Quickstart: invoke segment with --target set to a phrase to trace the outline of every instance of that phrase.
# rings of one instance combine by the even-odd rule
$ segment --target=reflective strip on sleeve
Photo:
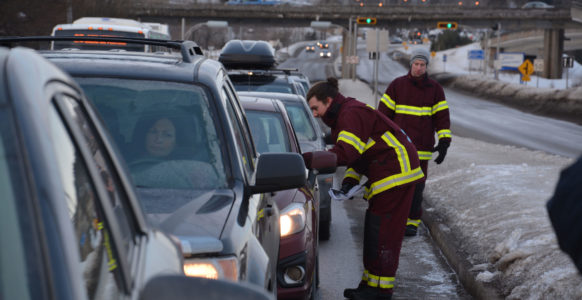
[[[430,160],[432,157],[432,152],[428,151],[418,151],[419,160]]]
[[[448,109],[448,105],[446,101],[447,100],[444,100],[439,102],[432,107],[432,114],[436,114],[438,112],[442,110]]]
[[[452,134],[450,130],[448,129],[444,129],[437,131],[438,138],[451,138],[452,136]]]
[[[361,178],[360,174],[356,172],[353,168],[348,168],[345,172],[344,179],[348,178],[352,178],[357,180],[359,182]]]
[[[411,168],[410,165],[408,154],[405,148],[391,132],[387,131],[382,135],[382,139],[392,148],[395,150],[400,165],[401,173],[409,172]]]
[[[419,167],[409,172],[402,173],[390,176],[375,182],[370,185],[370,188],[366,188],[366,192],[364,196],[365,199],[370,199],[374,196],[391,188],[409,183],[424,177],[424,175],[421,168]]]
[[[368,270],[365,270],[363,276],[362,275],[362,280],[367,282],[368,286],[374,287],[378,287],[384,289],[392,289],[394,286],[395,277],[387,277],[370,274]]]
[[[392,110],[395,110],[396,104],[395,106],[395,102],[391,99],[389,95],[385,94],[384,93],[380,100],[386,107]]]
[[[341,131],[338,136],[337,141],[338,142],[342,141],[352,146],[356,149],[360,155],[363,153],[366,148],[366,144],[365,144],[355,135],[349,132],[345,131]]]

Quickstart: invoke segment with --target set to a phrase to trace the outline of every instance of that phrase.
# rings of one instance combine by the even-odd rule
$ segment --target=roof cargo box
[[[223,47],[218,60],[228,69],[266,69],[274,67],[276,62],[275,59],[275,50],[270,44],[264,41],[244,40],[231,40]]]

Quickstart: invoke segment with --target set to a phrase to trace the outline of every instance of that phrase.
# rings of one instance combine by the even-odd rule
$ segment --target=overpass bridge
[[[345,29],[350,28],[356,17],[373,17],[377,19],[376,28],[435,28],[438,21],[448,21],[457,22],[461,28],[490,28],[499,23],[504,30],[544,30],[543,56],[545,62],[543,76],[547,78],[562,78],[562,66],[561,59],[564,48],[564,30],[582,28],[582,8],[573,3],[571,7],[562,7],[550,9],[524,9],[501,7],[488,7],[435,4],[425,5],[387,5],[382,7],[372,6],[313,5],[305,6],[279,5],[240,5],[182,2],[163,0],[142,0],[126,2],[127,17],[176,24],[181,20],[183,25],[186,20],[190,23],[200,23],[212,20],[227,21],[232,26],[308,27],[312,21],[328,21]],[[344,38],[344,46],[348,42]]]

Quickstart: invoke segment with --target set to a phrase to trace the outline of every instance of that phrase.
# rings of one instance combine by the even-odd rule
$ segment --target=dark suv
[[[73,76],[99,111],[111,134],[127,162],[141,202],[150,221],[180,238],[185,261],[184,268],[187,275],[250,282],[276,293],[276,270],[279,247],[279,212],[270,192],[303,186],[306,179],[303,161],[301,155],[288,153],[270,153],[257,157],[245,115],[225,70],[219,62],[205,58],[194,42],[161,42],[156,43],[179,49],[179,54],[126,52],[50,51],[41,52],[44,56]]]
[[[94,109],[85,98],[80,88],[70,77],[30,49],[16,48],[11,50],[0,47],[0,156],[0,197],[2,204],[0,211],[2,246],[0,253],[0,299],[161,299],[160,294],[169,299],[211,299],[219,289],[221,299],[269,299],[265,292],[241,285],[198,278],[188,278],[183,275],[183,261],[177,244],[173,238],[149,226],[146,222],[127,173]]]

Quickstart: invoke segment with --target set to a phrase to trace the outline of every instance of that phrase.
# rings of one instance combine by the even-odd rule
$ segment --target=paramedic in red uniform
[[[428,162],[432,157],[433,152],[440,153],[434,161],[439,165],[444,159],[451,141],[449,111],[443,89],[440,84],[428,77],[426,72],[429,61],[429,52],[422,48],[417,48],[412,53],[410,61],[410,70],[408,74],[394,79],[387,88],[379,103],[378,110],[400,126],[412,140],[417,149],[422,169],[425,176],[421,183],[417,184],[406,226],[405,236],[415,236],[421,220],[423,193],[427,174]],[[435,132],[438,137],[438,143],[435,148]]]
[[[344,297],[351,299],[391,299],[406,222],[416,184],[424,177],[420,165],[416,149],[404,132],[393,122],[374,108],[352,98],[347,98],[338,92],[338,81],[334,78],[328,78],[327,81],[317,83],[308,91],[307,99],[314,116],[319,117],[331,128],[335,146],[329,150],[337,155],[337,163],[352,169],[368,178],[364,198],[368,199],[368,207],[365,218],[363,260],[365,271],[358,287],[344,290]],[[351,187],[359,182],[355,178],[347,176],[343,182],[352,181]],[[310,166],[310,156],[308,152],[304,156],[306,164]]]

